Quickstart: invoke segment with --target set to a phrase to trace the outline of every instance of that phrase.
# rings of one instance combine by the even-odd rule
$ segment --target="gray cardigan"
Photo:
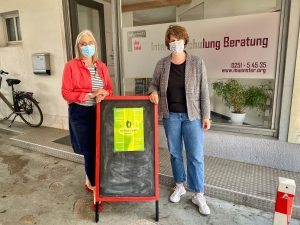
[[[210,118],[210,104],[208,88],[206,68],[205,67],[204,61],[197,57],[186,53],[185,84],[186,97],[188,118],[192,121],[201,118]],[[150,84],[148,92],[150,93],[157,90],[159,96],[162,110],[163,118],[168,118],[169,114],[167,98],[167,91],[171,62],[171,55],[166,57],[159,60],[156,66],[153,76],[152,81]]]

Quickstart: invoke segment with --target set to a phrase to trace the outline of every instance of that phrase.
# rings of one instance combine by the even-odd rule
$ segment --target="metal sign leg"
[[[156,200],[156,216],[155,221],[157,221],[158,223],[159,219],[159,202],[160,201]]]
[[[98,223],[99,219],[99,214],[98,207],[99,209],[99,204],[96,200],[95,207],[95,222]]]

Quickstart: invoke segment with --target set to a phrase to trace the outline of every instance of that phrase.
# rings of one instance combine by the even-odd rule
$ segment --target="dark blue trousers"
[[[69,128],[71,141],[74,152],[78,154],[82,154],[84,156],[85,168],[85,172],[89,179],[92,186],[95,186],[95,155],[96,149],[95,151],[96,145],[96,109],[93,105],[89,107],[76,104],[77,103],[73,103],[69,105]]]

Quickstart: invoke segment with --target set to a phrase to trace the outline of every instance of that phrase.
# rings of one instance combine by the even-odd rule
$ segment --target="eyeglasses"
[[[79,43],[80,47],[81,46],[93,45],[95,43],[91,41],[89,42],[87,42]]]

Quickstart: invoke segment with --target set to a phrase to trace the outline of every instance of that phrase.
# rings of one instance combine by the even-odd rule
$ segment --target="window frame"
[[[290,0],[281,0],[281,2],[276,4],[274,11],[280,11],[279,31],[277,51],[276,68],[273,93],[272,117],[271,126],[270,128],[250,126],[244,125],[236,125],[220,123],[212,123],[212,130],[216,131],[225,132],[236,132],[241,133],[245,135],[249,134],[253,134],[260,135],[272,138],[278,138],[279,134],[279,125],[281,121],[280,117],[281,113],[282,96],[282,92],[284,80],[284,71],[283,71],[286,58],[285,53],[285,49],[287,45],[287,38],[289,25],[288,22],[288,17],[291,11],[289,6]],[[117,14],[116,19],[119,25],[117,28],[119,33],[122,34],[122,7],[121,0],[116,1]],[[117,44],[120,49],[120,54],[116,56],[122,62],[123,57],[122,47],[120,43]],[[120,80],[124,80],[123,62],[119,73]],[[125,95],[125,88],[123,83],[121,86],[121,91],[122,95]],[[205,3],[205,1],[199,0],[198,4]],[[186,10],[183,10],[180,14],[184,14]],[[158,123],[162,124],[161,119]],[[280,5],[280,8],[277,7]],[[177,19],[179,21],[178,16]]]
[[[18,30],[17,21],[17,19],[18,17],[20,21],[19,13],[12,13],[10,14],[3,15],[4,23],[4,27],[6,39],[6,43],[9,45],[18,45],[22,43],[22,37],[20,25]],[[16,41],[11,41],[9,40],[9,36],[6,21],[8,20],[6,19],[11,19],[12,17],[14,25],[14,30],[16,38]],[[19,34],[20,33],[21,38],[20,40]],[[19,33],[18,32],[19,30]]]

